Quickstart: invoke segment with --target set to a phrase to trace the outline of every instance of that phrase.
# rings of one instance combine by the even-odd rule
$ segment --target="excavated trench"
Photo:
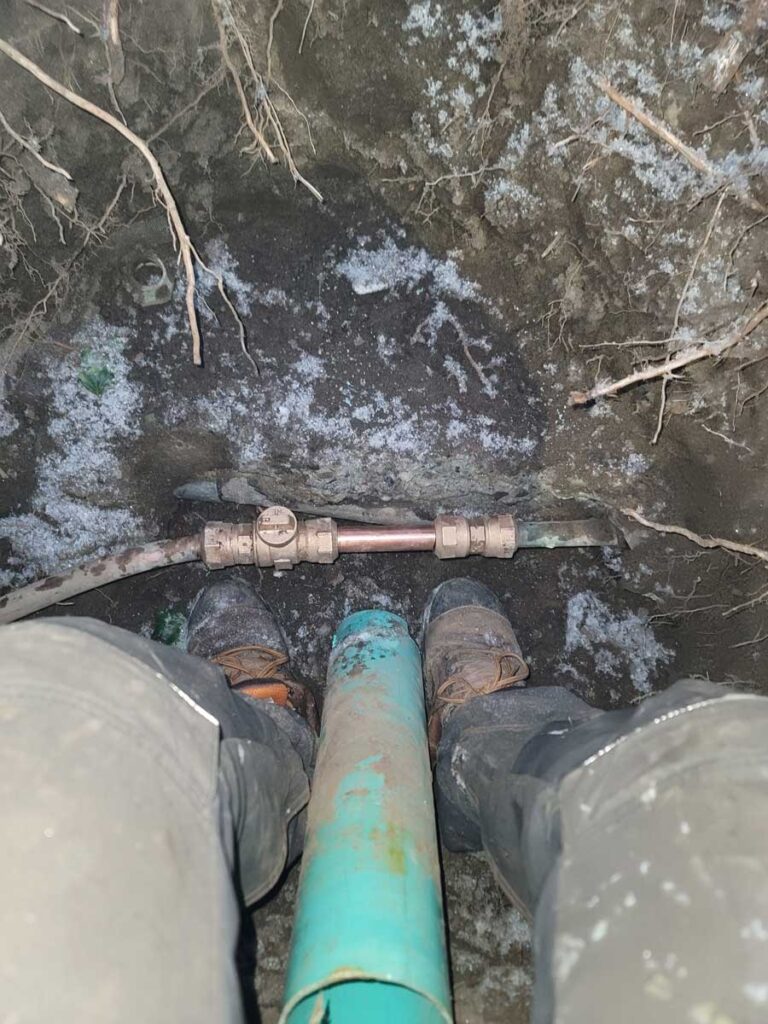
[[[67,87],[126,123],[155,153],[199,256],[194,291],[205,365],[194,366],[184,274],[150,166],[131,142],[0,53],[5,89],[0,126],[0,250],[3,388],[0,415],[0,582],[9,589],[129,544],[196,533],[205,520],[242,521],[270,502],[358,523],[416,523],[443,513],[508,513],[529,520],[608,518],[626,534],[627,547],[520,551],[513,560],[440,561],[427,554],[347,554],[331,566],[301,565],[289,572],[232,570],[258,582],[280,616],[297,670],[322,685],[333,626],[350,610],[379,606],[403,614],[415,633],[430,588],[461,571],[495,587],[515,622],[536,685],[561,683],[602,708],[623,706],[690,674],[765,690],[764,561],[761,557],[766,501],[765,322],[742,332],[768,300],[768,117],[764,5],[710,0],[501,3],[420,0],[383,6],[359,0],[171,0],[121,3],[118,50],[97,0],[57,6],[80,30],[16,0],[0,12],[0,36]],[[446,856],[444,865],[457,1022],[526,1021],[532,975],[528,927],[497,891],[482,858]],[[183,617],[206,578],[205,567],[191,563],[115,583],[51,609],[51,614],[89,615],[183,646]],[[276,1020],[296,886],[295,871],[244,928],[240,967],[264,1022]],[[652,367],[657,374],[580,408],[569,406],[569,396]],[[644,528],[621,509],[747,549],[706,548],[682,536]],[[691,350],[697,358],[672,375],[664,364]],[[737,66],[720,59],[739,30]],[[242,109],[234,76],[242,86],[258,142]],[[71,182],[43,167],[35,154],[68,172]]]

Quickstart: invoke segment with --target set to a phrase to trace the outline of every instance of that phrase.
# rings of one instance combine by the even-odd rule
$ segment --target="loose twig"
[[[726,192],[722,191],[714,212],[707,228],[704,239],[696,253],[687,278],[679,298],[674,317],[672,332],[673,337],[677,331],[679,324],[680,317],[686,297],[696,272],[700,260],[708,244],[716,221],[725,198]]]
[[[23,148],[32,154],[34,158],[42,164],[42,166],[51,171],[62,176],[68,181],[73,181],[72,176],[63,168],[45,159],[32,143],[25,139],[13,129],[1,111],[0,114],[0,123],[6,132]]]
[[[703,175],[721,182],[735,197],[757,212],[765,212],[765,207],[746,191],[739,189],[731,182],[725,180],[721,171],[710,161],[678,138],[670,129],[647,113],[634,101],[617,90],[605,79],[599,79],[596,84],[609,98],[650,132],[671,147],[697,171]]]
[[[677,151],[694,169],[707,176],[715,176],[717,172],[716,168],[696,151],[684,143],[663,124],[649,115],[635,102],[618,91],[605,79],[599,79],[596,84],[608,97],[648,130]]]
[[[148,144],[150,144],[165,133],[177,122],[197,106],[206,95],[221,84],[225,76],[225,69],[218,69],[203,87],[193,100],[177,111],[159,128],[154,131],[146,140]]]
[[[278,0],[269,21],[267,48],[266,52],[267,60],[266,76],[265,76],[267,87],[270,84],[272,75],[272,51],[274,36],[274,28],[276,20],[282,11],[284,6],[284,0]]]
[[[676,355],[655,366],[650,366],[615,381],[599,384],[587,391],[573,391],[569,397],[569,404],[576,407],[585,405],[599,398],[614,395],[637,383],[668,377],[678,371],[696,362],[706,359],[719,357],[745,339],[764,321],[768,318],[768,302],[765,302],[743,327],[720,339],[687,346]]]
[[[754,450],[744,443],[737,441],[723,433],[709,427],[704,423],[701,424],[703,430],[719,438],[732,447],[736,447],[744,450],[751,454],[754,454]]]
[[[473,340],[462,336],[462,349],[467,360],[473,369],[481,383],[484,391],[492,398],[496,396],[496,390],[493,385],[476,359],[472,355],[469,347]]]
[[[758,631],[753,639],[744,641],[731,645],[731,649],[735,649],[763,642],[768,638],[768,632],[761,635]]]
[[[768,213],[749,224],[742,230],[733,243],[729,251],[726,269],[724,275],[724,286],[727,285],[728,279],[733,272],[734,257],[736,251],[746,235],[756,227],[768,220]]]
[[[27,5],[38,10],[52,18],[61,22],[67,26],[71,31],[82,36],[82,31],[64,14],[51,9],[36,0],[23,0]]]
[[[623,508],[622,514],[634,520],[644,527],[660,533],[680,536],[705,549],[720,549],[757,558],[768,565],[768,550],[718,537],[700,535],[682,526],[658,523],[647,519],[637,509]]]
[[[120,134],[138,150],[147,162],[153,174],[159,192],[166,207],[171,224],[179,246],[179,252],[186,276],[186,306],[193,345],[193,360],[196,365],[202,365],[202,345],[195,303],[195,277],[194,264],[196,256],[174,197],[160,164],[144,140],[111,114],[68,88],[49,75],[40,67],[0,37],[0,51],[54,92],[61,96],[69,102],[107,124]]]
[[[113,86],[119,85],[123,80],[125,73],[125,62],[119,28],[119,11],[118,0],[107,0],[104,9],[102,28],[106,30],[106,44],[110,67],[110,79]]]
[[[664,415],[666,407],[667,388],[670,378],[668,375],[662,379],[662,388],[659,411],[656,429],[651,442],[652,445],[656,445],[663,429],[664,421]]]
[[[310,2],[306,18],[304,23],[300,41],[298,51],[301,56],[309,23],[313,12],[316,0],[310,0]]]

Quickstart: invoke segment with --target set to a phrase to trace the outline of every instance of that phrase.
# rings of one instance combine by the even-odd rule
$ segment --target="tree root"
[[[120,180],[117,190],[108,203],[102,215],[94,225],[86,228],[85,235],[72,257],[49,284],[43,296],[37,300],[32,308],[16,326],[15,337],[5,361],[0,368],[0,372],[4,373],[9,369],[15,353],[24,340],[33,330],[37,321],[46,315],[49,303],[57,298],[69,279],[75,266],[93,240],[100,238],[120,199],[127,183],[124,175]]]
[[[27,5],[41,12],[54,19],[59,21],[76,34],[82,36],[82,31],[69,17],[61,12],[52,9],[46,6],[37,0],[23,0]]]
[[[622,514],[632,519],[644,527],[663,534],[680,536],[703,549],[717,549],[754,558],[768,566],[768,550],[752,545],[714,536],[704,536],[681,526],[670,524],[662,524],[648,519],[635,509],[625,508],[620,510]],[[768,588],[764,588],[740,604],[729,608],[722,615],[727,618],[768,599]]]
[[[149,166],[155,180],[157,190],[165,206],[186,276],[185,301],[193,348],[193,360],[196,365],[202,365],[202,344],[198,318],[195,303],[196,288],[195,269],[196,264],[215,278],[221,291],[223,286],[219,276],[212,272],[201,259],[195,249],[187,232],[176,201],[159,162],[145,141],[112,114],[76,93],[49,75],[45,71],[2,38],[0,38],[0,51],[54,92],[75,106],[102,121],[119,133],[138,150]],[[241,330],[241,342],[244,344]]]
[[[600,383],[587,391],[572,391],[569,397],[569,404],[573,407],[583,406],[599,398],[613,396],[635,384],[668,377],[692,364],[705,359],[719,358],[746,338],[762,323],[768,318],[768,301],[755,312],[743,326],[723,338],[686,346],[676,355],[667,359],[662,363],[644,368],[618,380]]]
[[[42,155],[33,143],[25,139],[13,129],[1,111],[0,111],[0,124],[3,128],[17,143],[21,147],[28,152],[46,169],[65,178],[68,182],[72,182],[72,176],[66,169],[47,160]]]
[[[638,510],[629,508],[622,508],[621,513],[637,522],[642,526],[660,533],[680,536],[705,549],[719,549],[756,558],[768,565],[768,550],[752,545],[713,536],[703,536],[679,525],[663,524],[647,519]]]
[[[717,184],[717,188],[724,187],[737,199],[751,209],[764,214],[767,209],[747,191],[724,178],[722,172],[709,160],[683,142],[665,125],[650,115],[636,102],[618,91],[605,79],[599,79],[596,84],[609,98],[643,126],[648,131],[671,147],[697,171]]]
[[[212,0],[212,7],[219,31],[222,58],[234,82],[245,122],[254,139],[254,143],[251,151],[260,150],[271,164],[278,162],[274,150],[256,121],[245,88],[229,51],[229,37],[233,37],[238,46],[250,76],[257,108],[265,126],[276,141],[276,147],[282,155],[292,179],[310,192],[318,202],[323,202],[323,196],[317,188],[301,174],[295,162],[285,130],[268,92],[269,79],[265,80],[256,67],[247,38],[228,0]],[[268,76],[271,76],[271,44],[275,20],[283,6],[279,1],[270,20],[270,32],[268,46]],[[286,91],[275,83],[292,103]]]

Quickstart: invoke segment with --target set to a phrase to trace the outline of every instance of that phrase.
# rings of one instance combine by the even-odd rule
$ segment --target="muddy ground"
[[[68,87],[126,122],[156,153],[199,257],[196,292],[205,366],[194,367],[182,272],[148,164],[115,130],[54,94],[4,54],[0,133],[0,360],[4,372],[0,424],[0,578],[8,588],[137,539],[182,535],[208,518],[247,519],[266,500],[368,521],[418,520],[442,511],[508,510],[533,519],[610,516],[627,530],[620,550],[521,551],[512,563],[442,563],[427,556],[357,556],[258,580],[282,619],[298,670],[322,683],[333,625],[349,610],[378,605],[403,613],[414,630],[430,587],[459,572],[477,575],[502,593],[532,667],[532,685],[561,683],[603,708],[623,706],[690,674],[765,690],[765,562],[640,528],[617,510],[635,508],[653,520],[759,547],[765,540],[766,477],[765,324],[714,358],[577,409],[567,397],[708,341],[731,337],[768,300],[768,123],[765,3],[528,0],[372,3],[352,0],[168,0],[150,5],[123,0],[116,46],[100,2],[49,3],[80,31],[16,0],[0,12],[0,36]],[[526,1020],[531,975],[526,926],[497,892],[481,861],[453,856],[445,861],[457,1021]],[[151,636],[159,616],[185,612],[207,575],[190,565],[101,589],[51,613],[90,614]],[[275,1019],[295,885],[294,879],[258,912],[257,981],[264,1020]],[[607,95],[604,82],[669,133],[666,141]],[[245,124],[234,74],[276,163]],[[249,359],[218,279],[245,328]],[[67,170],[71,181],[41,166],[38,156]]]

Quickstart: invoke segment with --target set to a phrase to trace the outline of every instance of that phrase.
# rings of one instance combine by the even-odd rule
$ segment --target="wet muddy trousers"
[[[244,1016],[234,956],[242,905],[268,893],[300,846],[301,813],[309,798],[306,748],[291,722],[231,693],[219,668],[91,620],[58,619],[3,627],[0,637],[0,1020],[22,1024],[55,1021],[64,1024],[240,1022]],[[534,1022],[741,1024],[768,1020],[768,699],[688,680],[628,711],[599,713],[562,688],[544,687],[498,693],[465,705],[449,717],[435,767],[438,819],[445,844],[454,849],[484,849],[505,892],[533,919],[535,962]]]

